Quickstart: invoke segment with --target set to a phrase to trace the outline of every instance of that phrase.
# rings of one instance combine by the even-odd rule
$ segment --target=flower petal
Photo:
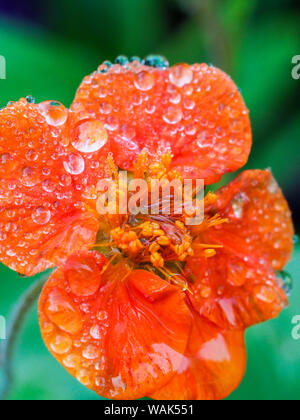
[[[229,395],[238,387],[244,376],[246,367],[246,352],[244,340],[244,333],[239,331],[229,331],[223,330],[215,326],[200,316],[195,313],[193,326],[184,359],[180,367],[177,375],[163,388],[151,395],[152,398],[160,400],[220,400],[225,398]]]
[[[103,257],[96,252],[72,255],[63,270],[58,270],[53,274],[43,290],[39,305],[40,323],[43,337],[47,346],[57,360],[74,376],[85,385],[104,397],[118,399],[136,399],[151,393],[168,382],[176,372],[181,362],[186,347],[191,325],[191,316],[185,301],[184,293],[151,273],[140,270],[131,272],[125,262],[121,261],[115,266],[110,266],[102,276]]]
[[[82,202],[88,200],[87,189],[96,184],[95,177],[101,176],[101,170],[92,170],[79,153],[68,144],[72,118],[68,110],[62,105],[56,102],[46,102],[37,105],[23,99],[0,111],[0,176],[1,180],[0,193],[0,260],[11,268],[25,275],[32,275],[61,262],[62,259],[82,246],[95,240],[98,224],[97,220],[93,214],[88,212]],[[80,162],[84,165],[85,171],[78,175]]]
[[[290,212],[288,205],[270,171],[246,171],[232,183],[218,192],[218,202],[207,210],[208,214],[218,214],[223,218],[227,218],[229,222],[209,229],[202,239],[206,242],[222,245],[223,249],[217,250],[217,255],[209,259],[193,257],[186,266],[186,273],[193,276],[196,281],[193,287],[194,293],[191,299],[199,313],[218,325],[228,328],[237,328],[242,330],[251,325],[276,317],[287,304],[287,297],[276,277],[276,270],[282,270],[289,259],[293,248],[293,237],[294,231]]]
[[[132,170],[138,155],[144,148],[151,154],[162,154],[172,150],[174,157],[173,166],[189,177],[204,179],[209,184],[218,181],[224,173],[237,170],[245,164],[248,158],[252,141],[251,128],[247,109],[237,88],[231,79],[218,69],[202,64],[189,65],[181,64],[171,68],[161,69],[145,66],[137,62],[123,67],[115,65],[106,72],[105,65],[100,66],[99,70],[83,80],[71,109],[82,118],[89,116],[95,118],[104,123],[109,133],[109,141],[117,163],[123,169]]]

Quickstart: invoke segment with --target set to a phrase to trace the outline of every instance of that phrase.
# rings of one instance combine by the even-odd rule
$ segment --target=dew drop
[[[179,123],[182,119],[183,115],[181,108],[177,106],[172,106],[168,107],[167,111],[163,116],[163,118],[166,123],[174,125]]]
[[[47,315],[52,322],[58,327],[65,332],[71,334],[76,334],[80,332],[82,328],[82,323],[80,315],[76,309],[73,305],[71,301],[61,290],[57,289],[53,289],[49,294],[46,303],[45,308]]]
[[[80,363],[80,357],[77,355],[73,354],[69,354],[64,358],[63,363],[65,367],[72,369],[79,367]]]
[[[152,67],[159,68],[165,68],[169,67],[169,63],[167,59],[163,56],[157,55],[150,55],[145,58],[145,65]]]
[[[58,127],[66,123],[68,116],[68,110],[61,103],[54,101],[47,101],[39,104],[38,107],[40,112],[43,116],[48,124],[53,126]]]
[[[75,149],[83,153],[91,153],[95,152],[99,150],[107,143],[108,138],[108,134],[103,124],[99,121],[93,120],[84,122],[77,127],[76,138],[72,144]]]
[[[72,345],[72,341],[70,337],[63,335],[57,335],[51,343],[50,346],[52,350],[53,351],[57,354],[64,354],[68,352],[71,349]]]
[[[179,64],[171,69],[169,77],[171,82],[172,83],[176,86],[178,87],[182,87],[187,84],[189,84],[192,82],[193,78],[194,77],[193,72],[190,66],[186,64]]]
[[[21,169],[21,176],[20,180],[23,185],[28,187],[32,187],[36,185],[38,183],[39,179],[38,173],[37,172],[34,168],[30,167],[25,167]]]
[[[47,180],[43,181],[42,186],[43,190],[46,192],[50,193],[54,192],[56,188],[56,183],[49,179],[45,179]]]
[[[103,389],[105,387],[105,383],[106,383],[104,378],[102,377],[96,377],[95,381],[95,385],[99,388]]]
[[[104,321],[108,319],[108,313],[105,311],[99,311],[97,314],[97,319],[100,321]]]
[[[276,292],[271,288],[267,286],[261,285],[262,286],[257,286],[254,290],[255,297],[259,300],[263,302],[268,304],[272,304],[276,299]]]
[[[154,86],[155,82],[155,77],[153,74],[146,71],[142,71],[136,75],[135,82],[134,82],[137,89],[141,90],[142,91],[147,91],[151,90]]]
[[[39,225],[43,225],[47,224],[50,221],[51,217],[51,211],[43,207],[39,207],[35,209],[32,214],[32,219],[34,222],[35,223]]]
[[[1,164],[5,164],[11,159],[11,155],[7,153],[4,153],[0,155],[0,162]]]
[[[272,176],[271,180],[268,186],[268,190],[270,193],[271,194],[276,194],[278,192],[279,188],[278,184],[273,176]]]
[[[67,156],[63,163],[65,169],[69,174],[74,175],[78,175],[82,173],[84,171],[85,167],[85,162],[82,156],[76,153],[72,153]]]
[[[101,282],[101,271],[99,267],[96,263],[94,259],[86,256],[81,256],[79,259],[76,254],[73,259],[72,255],[66,263],[65,268],[65,276],[68,282],[72,292],[76,295],[85,297],[94,295],[98,290],[100,286]]]
[[[101,339],[103,335],[103,331],[101,327],[99,325],[95,325],[91,327],[90,332],[91,337],[96,340],[100,340]]]
[[[81,369],[77,371],[76,375],[76,379],[85,386],[89,386],[91,382],[90,381],[90,377],[89,372],[85,369]]]
[[[286,293],[289,296],[293,287],[293,281],[292,277],[288,272],[282,271],[277,271],[276,274],[276,278],[279,285]]]
[[[235,216],[237,219],[241,219],[243,217],[244,203],[244,198],[240,195],[238,194],[233,201],[232,206],[233,211]]]
[[[42,330],[44,334],[49,334],[53,332],[54,331],[54,327],[52,323],[48,322],[45,322],[42,326]]]
[[[83,353],[82,353],[84,358],[89,360],[93,360],[97,358],[99,356],[99,352],[97,347],[93,345],[89,345],[83,349]]]

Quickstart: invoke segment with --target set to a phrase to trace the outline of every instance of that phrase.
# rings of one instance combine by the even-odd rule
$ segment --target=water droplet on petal
[[[56,353],[59,354],[64,354],[68,352],[71,349],[72,345],[72,341],[70,337],[63,335],[57,335],[53,340],[50,345],[51,349]]]
[[[90,376],[88,371],[84,369],[81,369],[77,371],[76,375],[76,379],[85,386],[89,386],[91,382],[90,381]]]
[[[102,327],[98,325],[95,325],[91,327],[90,332],[91,337],[96,340],[100,340],[102,338],[103,334],[103,329]]]
[[[66,123],[68,116],[68,110],[61,103],[54,101],[47,101],[39,104],[38,107],[40,112],[43,116],[48,124],[57,127],[62,125]]]
[[[67,156],[63,163],[65,169],[69,174],[74,175],[78,175],[82,173],[84,171],[85,167],[85,162],[82,156],[76,153],[72,153]]]
[[[36,185],[38,183],[39,179],[38,173],[37,172],[34,168],[30,167],[23,167],[21,171],[21,176],[20,180],[23,185],[28,187],[32,187]]]
[[[293,287],[293,280],[291,276],[288,272],[282,271],[277,271],[276,274],[276,278],[279,285],[286,293],[289,296]]]
[[[99,356],[99,352],[97,347],[93,345],[88,345],[87,347],[83,349],[83,357],[89,360],[91,360],[95,359]]]
[[[277,298],[275,290],[270,287],[262,285],[260,286],[255,287],[254,292],[256,298],[262,302],[269,304],[272,304],[276,299]]]
[[[147,91],[151,90],[154,86],[155,82],[155,77],[153,74],[146,71],[142,71],[136,75],[135,84],[136,88],[142,91]]]
[[[74,354],[69,354],[71,355],[68,355],[64,358],[63,363],[65,367],[73,369],[79,367],[81,361],[79,356]]]
[[[168,107],[167,111],[163,116],[164,121],[169,124],[177,124],[182,120],[183,114],[181,108],[177,106],[171,106],[169,107]]]
[[[43,225],[47,224],[50,221],[51,217],[51,211],[43,207],[38,207],[40,208],[35,209],[32,214],[32,219],[34,222],[35,223],[39,225]]]
[[[83,153],[91,153],[95,152],[99,150],[106,144],[108,139],[108,135],[107,131],[104,126],[100,121],[92,120],[91,121],[87,121],[81,124],[77,128],[76,139],[72,144],[75,149]]]
[[[271,194],[276,194],[278,192],[279,188],[278,184],[273,176],[272,176],[271,180],[268,186],[268,190],[270,193]]]
[[[106,383],[104,378],[102,377],[97,377],[95,380],[95,385],[99,388],[103,389],[105,387],[105,383]]]
[[[44,182],[43,180],[42,187],[45,192],[47,192],[51,193],[55,191],[56,187],[55,181],[54,183],[51,179],[46,179]]]
[[[0,157],[0,162],[1,164],[5,164],[11,159],[11,155],[7,153],[3,153],[5,154],[1,154]]]
[[[83,255],[79,258],[75,253],[74,259],[72,255],[67,261],[65,267],[64,273],[72,292],[73,293],[78,296],[91,296],[95,294],[98,290],[100,286],[101,282],[101,271],[99,267],[94,259]]]
[[[82,322],[79,314],[77,310],[73,305],[70,299],[62,291],[58,289],[53,289],[49,294],[47,299],[45,308],[47,315],[52,322],[58,327],[62,330],[70,334],[76,334],[80,332],[82,328]]]
[[[108,319],[108,313],[105,311],[99,311],[97,315],[97,319],[100,321],[104,321]]]
[[[171,69],[169,77],[171,82],[172,83],[176,86],[179,87],[183,87],[183,86],[192,82],[194,76],[193,71],[189,65],[185,64],[179,64]]]

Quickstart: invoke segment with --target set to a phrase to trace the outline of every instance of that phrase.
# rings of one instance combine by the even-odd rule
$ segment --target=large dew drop
[[[79,259],[76,255],[73,257],[71,256],[68,260],[65,266],[65,276],[69,284],[71,290],[76,296],[85,297],[94,295],[98,290],[100,286],[101,282],[101,270],[93,259],[88,257],[82,256]]]
[[[52,322],[59,328],[63,331],[72,335],[77,334],[81,331],[82,327],[82,323],[79,312],[77,310],[73,305],[71,300],[62,291],[58,289],[54,289],[49,293],[45,309],[47,315]]]
[[[65,335],[59,335],[55,337],[51,343],[50,346],[53,352],[54,352],[57,354],[63,354],[68,353],[72,346],[72,342],[71,338]]]
[[[279,285],[286,293],[289,296],[292,290],[293,286],[293,280],[290,274],[284,271],[278,271],[276,274],[276,278]]]
[[[178,87],[182,87],[187,84],[191,83],[194,77],[192,69],[186,64],[179,64],[171,69],[169,77],[172,84],[173,84]]]
[[[174,125],[179,123],[182,119],[183,118],[183,114],[181,108],[181,107],[173,105],[175,106],[169,106],[166,112],[163,116],[163,118],[166,123]]]
[[[43,116],[48,124],[57,127],[61,126],[66,123],[66,122],[68,118],[68,110],[61,103],[54,101],[47,101],[39,104],[38,107],[40,112]]]
[[[75,149],[83,153],[91,153],[95,152],[99,150],[107,143],[108,138],[108,134],[103,124],[99,121],[94,120],[90,120],[83,123],[78,126],[75,140],[72,144]]]
[[[51,217],[51,211],[43,207],[39,207],[33,211],[32,215],[32,219],[34,222],[35,223],[39,225],[43,225],[47,224],[50,221]]]
[[[151,73],[146,71],[142,71],[136,75],[135,84],[136,88],[142,91],[147,91],[151,90],[154,86],[155,82],[155,78],[154,74]]]
[[[72,175],[78,175],[82,173],[84,171],[85,167],[85,162],[82,156],[76,153],[72,153],[67,156],[64,161],[64,167],[67,172]]]

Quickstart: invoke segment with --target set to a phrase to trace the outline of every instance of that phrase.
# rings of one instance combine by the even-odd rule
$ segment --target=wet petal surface
[[[149,272],[139,270],[131,272],[123,261],[116,267],[111,266],[102,274],[104,258],[96,252],[75,254],[71,257],[63,270],[56,270],[44,288],[39,305],[40,322],[42,334],[47,346],[57,360],[75,377],[86,386],[104,397],[118,399],[136,399],[151,393],[168,382],[179,368],[186,347],[191,325],[191,316],[185,301],[184,293]],[[76,268],[76,272],[71,273],[72,267]]]

